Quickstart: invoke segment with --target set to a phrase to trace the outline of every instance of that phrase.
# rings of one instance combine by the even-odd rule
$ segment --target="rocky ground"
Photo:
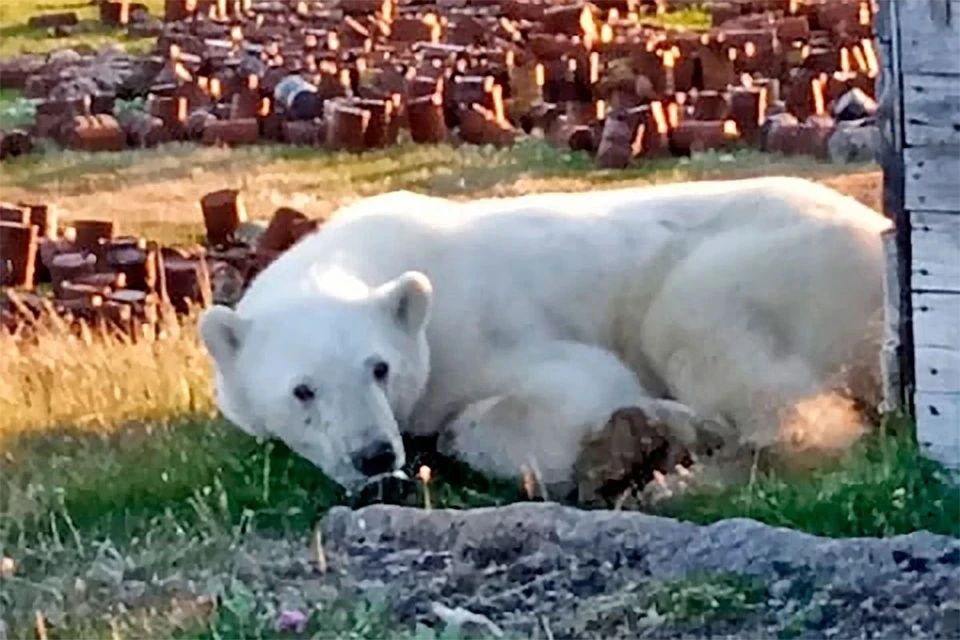
[[[426,511],[418,508],[375,505],[356,510],[338,506],[329,512],[309,539],[246,537],[218,550],[193,549],[202,563],[185,556],[159,572],[103,546],[73,578],[42,581],[35,608],[45,611],[52,629],[58,629],[57,608],[81,616],[105,603],[115,614],[162,609],[168,627],[195,628],[217,610],[220,632],[260,638],[253,628],[289,631],[281,637],[374,637],[420,630],[411,637],[486,638],[688,638],[721,637],[838,638],[960,638],[960,539],[922,532],[888,538],[822,538],[745,519],[728,519],[706,527],[632,511],[588,511],[547,503],[526,502],[498,508]],[[366,623],[355,607],[366,600],[387,613]],[[32,637],[30,621],[22,621],[9,637]]]
[[[321,593],[377,595],[406,623],[461,624],[472,637],[609,638],[726,636],[848,638],[951,638],[960,635],[960,539],[920,532],[886,539],[826,539],[737,518],[705,527],[633,512],[585,511],[543,503],[522,503],[502,508],[465,511],[435,511],[378,505],[354,511],[336,507],[320,524],[324,553],[318,554],[316,543],[254,543],[234,558],[252,589],[278,593],[280,610],[308,610]]]

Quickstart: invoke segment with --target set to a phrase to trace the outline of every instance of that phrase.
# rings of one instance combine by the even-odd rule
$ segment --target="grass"
[[[701,624],[707,622],[730,621],[745,617],[766,600],[767,594],[766,586],[754,577],[728,573],[705,573],[655,584],[646,598],[657,614],[681,622]]]
[[[470,636],[453,626],[437,629],[419,624],[413,629],[400,628],[384,603],[374,597],[357,601],[337,600],[314,607],[308,614],[302,628],[286,637],[307,636],[314,640],[362,640],[388,638],[404,640],[484,640],[474,634]],[[188,635],[193,640],[216,640],[228,638],[282,638],[285,634],[277,629],[278,612],[274,606],[266,604],[253,593],[239,583],[235,583],[229,597],[207,627]]]
[[[711,13],[699,6],[688,6],[641,17],[641,23],[648,25],[680,30],[702,30],[709,29],[712,25]]]
[[[751,483],[719,492],[699,492],[666,504],[661,513],[706,524],[736,515],[751,518],[776,526],[782,526],[830,537],[872,536],[883,537],[920,530],[960,537],[960,491],[943,467],[920,453],[912,435],[913,426],[901,417],[886,416],[878,435],[858,443],[838,460],[805,473],[783,474],[768,473],[759,476]]]
[[[81,46],[88,46],[97,49],[110,44],[117,44],[131,51],[148,50],[156,38],[129,38],[123,30],[109,28],[99,23],[99,12],[95,5],[77,0],[5,0],[0,5],[0,60],[26,53],[44,54],[57,49]],[[65,37],[52,37],[48,30],[29,27],[27,22],[32,16],[66,11],[75,12],[79,20],[81,32]],[[153,15],[162,18],[163,4],[162,0],[142,0]]]
[[[768,600],[768,589],[762,580],[754,576],[728,572],[707,571],[676,578],[652,580],[645,583],[628,585],[622,590],[585,600],[580,606],[583,611],[571,636],[600,638],[607,637],[658,637],[650,633],[657,629],[659,637],[694,637],[689,631],[694,629],[699,635],[725,637],[724,629],[731,630],[751,617],[761,613]]]
[[[16,102],[21,96],[20,92],[14,89],[2,88],[0,91],[0,110],[5,109]]]

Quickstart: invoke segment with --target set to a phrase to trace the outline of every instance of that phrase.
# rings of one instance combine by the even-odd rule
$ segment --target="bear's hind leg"
[[[738,431],[740,443],[747,447],[764,449],[844,446],[859,435],[864,423],[851,402],[832,390],[821,375],[798,353],[779,353],[770,347],[770,341],[761,328],[745,328],[735,317],[720,326],[705,326],[692,314],[672,323],[673,340],[682,335],[683,346],[676,346],[665,362],[664,377],[674,397],[701,414],[722,416]]]
[[[511,353],[485,364],[485,372],[497,372],[497,383],[486,397],[471,404],[446,426],[440,440],[441,453],[448,454],[484,473],[503,478],[518,477],[525,466],[537,473],[545,485],[562,485],[571,481],[584,437],[603,428],[616,410],[627,407],[645,408],[668,424],[679,442],[691,446],[698,437],[689,410],[676,403],[652,399],[641,387],[635,375],[613,353],[588,345],[569,342],[551,342]]]

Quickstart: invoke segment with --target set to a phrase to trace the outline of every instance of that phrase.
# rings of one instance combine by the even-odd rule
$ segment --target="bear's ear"
[[[214,305],[205,310],[200,319],[198,328],[200,336],[207,350],[221,366],[225,365],[230,362],[240,348],[248,323],[231,308],[221,305]]]
[[[378,295],[395,321],[408,333],[414,334],[423,328],[428,320],[432,295],[432,285],[429,279],[425,274],[415,271],[409,271],[402,274],[397,278],[380,286],[377,290]]]

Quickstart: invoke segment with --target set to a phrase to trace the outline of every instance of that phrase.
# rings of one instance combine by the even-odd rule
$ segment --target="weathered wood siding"
[[[899,344],[899,401],[916,416],[918,440],[930,455],[960,470],[960,0],[878,0],[876,31],[882,70],[878,83],[882,147],[879,157],[884,169],[884,211],[896,221],[897,287],[900,296],[896,319]]]

